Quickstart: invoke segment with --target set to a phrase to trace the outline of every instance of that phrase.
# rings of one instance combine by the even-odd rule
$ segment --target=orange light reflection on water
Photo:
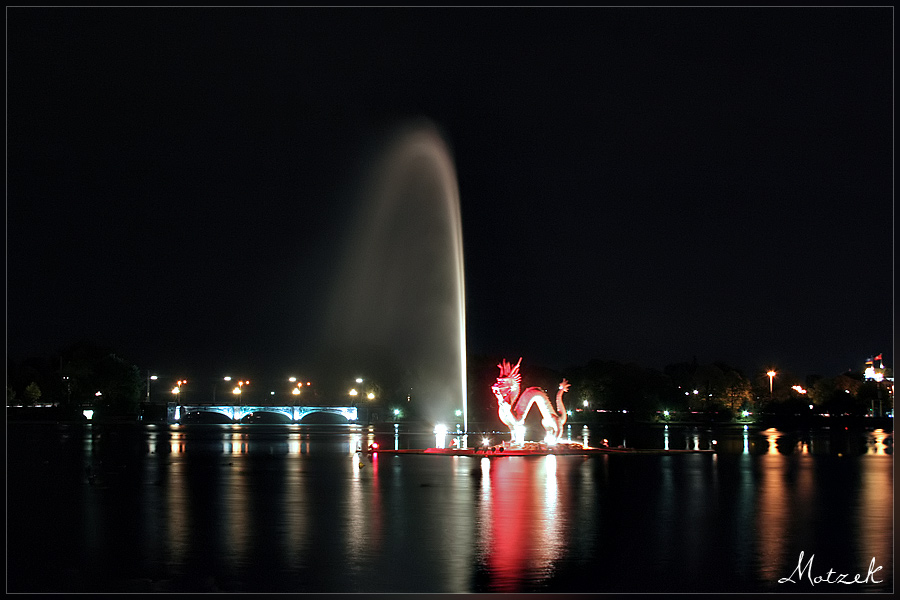
[[[785,484],[785,479],[787,468],[787,457],[777,451],[777,442],[781,432],[771,428],[764,431],[769,445],[766,455],[760,457],[758,488],[756,496],[757,513],[756,518],[758,563],[759,567],[759,577],[764,580],[772,580],[780,576],[785,558],[784,537],[789,525],[788,517],[791,513],[789,509],[789,499]]]
[[[884,455],[888,454],[887,450],[888,448],[886,442],[891,435],[890,433],[886,432],[882,429],[875,429],[871,435],[871,444],[868,445],[867,454]]]

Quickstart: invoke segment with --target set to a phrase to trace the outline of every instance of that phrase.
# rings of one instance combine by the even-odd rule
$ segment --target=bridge
[[[264,412],[280,414],[286,416],[293,422],[300,423],[308,414],[319,413],[336,414],[346,418],[348,422],[356,421],[359,417],[357,407],[333,406],[274,406],[264,405],[254,406],[232,405],[213,405],[207,404],[189,405],[170,402],[167,406],[167,423],[179,423],[186,415],[200,413],[217,413],[225,416],[234,422],[239,422],[249,414]]]

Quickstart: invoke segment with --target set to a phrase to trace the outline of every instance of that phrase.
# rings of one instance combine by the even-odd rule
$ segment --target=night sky
[[[425,117],[438,126],[455,160],[463,221],[468,352],[562,369],[598,358],[657,368],[680,361],[724,361],[751,376],[768,368],[828,376],[863,368],[866,358],[879,353],[893,366],[893,8],[258,8],[7,8],[7,347],[10,358],[52,354],[83,337],[110,345],[143,368],[184,376],[258,368],[299,373],[315,360],[321,320],[347,226],[356,210],[350,192],[373,147],[400,122]]]

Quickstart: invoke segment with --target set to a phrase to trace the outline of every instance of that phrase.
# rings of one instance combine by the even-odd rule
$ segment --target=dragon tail
[[[567,419],[567,413],[563,401],[563,394],[568,390],[568,385],[561,385],[556,397],[556,405],[557,413],[560,418],[560,427],[566,423]]]

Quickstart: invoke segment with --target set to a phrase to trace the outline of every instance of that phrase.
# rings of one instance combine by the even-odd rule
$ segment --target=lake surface
[[[889,592],[893,590],[893,456],[888,433],[881,430],[795,432],[735,427],[634,426],[627,428],[570,426],[567,435],[573,440],[648,448],[716,448],[713,454],[506,457],[358,454],[355,449],[375,441],[387,448],[425,448],[436,444],[432,433],[343,425],[123,425],[8,423],[7,430],[7,592],[559,592],[582,593],[627,592]],[[842,573],[867,583],[826,583],[830,568],[833,581]],[[803,565],[815,558],[802,578],[796,572],[803,552]]]

